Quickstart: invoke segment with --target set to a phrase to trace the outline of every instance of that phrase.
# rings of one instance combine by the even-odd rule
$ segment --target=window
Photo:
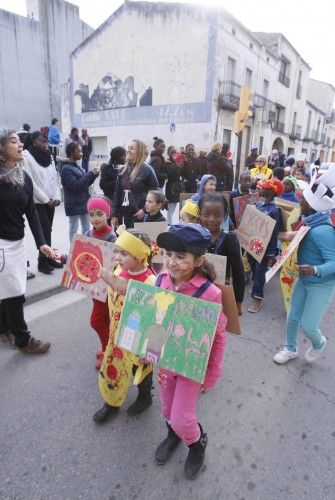
[[[250,49],[253,49],[253,44],[251,41],[249,44]]]
[[[231,130],[227,129],[224,129],[223,132],[223,143],[225,143],[230,144],[231,142],[231,132],[232,134]]]
[[[236,62],[233,58],[229,57],[228,56],[227,69],[227,80],[230,81],[235,81],[236,63]]]
[[[306,131],[306,136],[304,137],[309,138],[310,128],[312,115],[312,111],[309,111],[308,113],[308,117]]]
[[[270,58],[268,56],[267,59],[266,59],[268,63],[270,62]]]
[[[232,28],[232,33],[235,37],[236,34],[236,32],[235,28]]]
[[[264,141],[264,137],[262,136],[260,136],[259,145],[259,154],[262,154]]]
[[[297,113],[298,112],[294,112],[293,121],[293,127],[294,129],[296,125]]]
[[[245,85],[251,87],[252,87],[252,77],[253,71],[248,68],[246,68],[245,79]]]
[[[295,149],[293,148],[288,148],[287,156],[288,155],[289,156],[290,155],[294,155]]]
[[[302,79],[302,72],[300,69],[299,74],[297,88],[296,93],[296,97],[297,99],[301,99],[302,87],[301,81]]]
[[[265,79],[264,78],[263,85],[263,96],[266,98],[268,98],[269,88],[269,81],[268,81]]]
[[[290,67],[290,62],[284,57],[282,57],[281,62],[279,75],[278,79],[281,83],[287,87],[291,86],[290,85],[289,75]]]

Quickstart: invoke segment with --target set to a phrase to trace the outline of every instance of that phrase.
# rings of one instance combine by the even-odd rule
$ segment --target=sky
[[[184,2],[209,6],[222,6],[232,14],[248,28],[252,31],[277,32],[283,33],[305,61],[311,66],[312,70],[310,76],[315,79],[327,82],[335,86],[335,59],[334,55],[335,47],[333,32],[334,28],[335,8],[334,0],[320,0],[311,4],[298,0],[281,0],[274,3],[268,0],[211,0],[199,1],[184,0]],[[80,7],[80,18],[95,29],[116,10],[124,2],[121,0],[69,0]],[[26,16],[26,0],[0,0],[0,8],[14,12]]]

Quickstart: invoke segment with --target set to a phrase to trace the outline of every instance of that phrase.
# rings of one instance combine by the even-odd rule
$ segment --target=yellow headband
[[[140,259],[146,266],[149,260],[147,260],[151,253],[151,249],[142,241],[137,237],[127,231],[123,231],[120,235],[115,242],[115,246],[116,245],[121,248],[130,254],[134,257]]]
[[[187,200],[182,208],[183,209],[181,211],[185,212],[185,213],[195,217],[199,217],[199,210],[198,205],[190,200]]]

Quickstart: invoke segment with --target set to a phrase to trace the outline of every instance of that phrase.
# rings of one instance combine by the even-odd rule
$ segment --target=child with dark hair
[[[147,193],[145,207],[146,213],[144,217],[143,222],[163,222],[167,220],[160,211],[164,209],[167,201],[165,195],[161,191],[157,190],[152,190]]]
[[[273,178],[275,178],[281,181],[283,181],[283,180],[285,176],[285,171],[284,167],[278,166],[280,167],[275,167],[273,170]]]
[[[189,450],[184,469],[187,479],[193,479],[199,474],[204,462],[207,443],[207,435],[198,421],[196,407],[201,391],[205,392],[214,387],[222,372],[222,362],[227,340],[226,335],[226,318],[221,311],[210,355],[208,366],[203,384],[161,368],[158,373],[159,389],[163,416],[165,417],[168,430],[167,436],[156,449],[155,460],[158,465],[164,465],[182,440],[188,445]],[[222,304],[221,292],[213,283],[215,276],[214,267],[205,259],[205,253],[211,240],[210,232],[198,224],[179,224],[170,226],[169,231],[158,235],[157,242],[160,248],[165,249],[165,261],[166,271],[158,276],[155,286],[219,304]]]
[[[155,278],[150,268],[151,250],[151,241],[145,233],[133,229],[129,229],[122,232],[115,242],[115,248],[116,260],[119,266],[113,273],[105,269],[101,269],[100,276],[110,287],[108,291],[108,301],[110,317],[110,329],[108,345],[105,351],[99,375],[98,383],[101,395],[104,400],[104,406],[94,414],[93,419],[96,423],[103,423],[116,414],[125,401],[133,374],[136,378],[138,389],[138,396],[134,403],[128,408],[127,413],[132,416],[143,412],[153,403],[151,394],[153,369],[150,363],[143,364],[139,357],[115,345],[115,338],[125,297],[128,280],[132,279],[145,283],[154,284]],[[124,280],[124,287],[114,287],[115,274]]]
[[[226,232],[222,228],[222,223],[229,213],[228,203],[225,197],[220,193],[207,193],[201,197],[199,202],[200,220],[202,225],[210,231],[212,237],[208,250],[209,253],[225,256],[227,257],[227,277],[231,272],[234,291],[239,315],[242,315],[242,305],[244,296],[245,282],[244,270],[239,242],[235,234]]]
[[[248,258],[252,272],[253,285],[251,293],[252,301],[247,310],[252,313],[256,313],[261,309],[263,301],[265,280],[265,275],[267,268],[275,263],[278,252],[278,236],[280,227],[281,215],[280,209],[275,205],[274,200],[275,196],[280,196],[283,192],[283,183],[277,179],[269,179],[271,180],[261,181],[256,186],[260,188],[260,196],[265,200],[262,202],[257,204],[256,208],[265,214],[273,218],[276,222],[272,235],[264,256],[260,263],[252,256],[248,253]]]
[[[234,198],[242,196],[249,194],[254,191],[251,190],[252,179],[249,171],[245,171],[240,174],[239,183],[238,188],[234,190],[230,193],[229,203],[230,215],[231,222],[235,230],[236,228],[236,222],[234,208],[234,204],[233,202]]]
[[[85,232],[85,236],[110,242],[113,242],[117,239],[113,228],[109,223],[111,215],[111,204],[107,199],[101,198],[90,198],[87,204],[87,208],[90,221],[92,228]],[[109,337],[109,316],[108,303],[93,299],[93,307],[90,319],[90,325],[97,333],[101,343],[101,347],[96,355],[96,363],[95,368],[100,369],[104,353],[106,349]]]
[[[298,203],[298,199],[295,193],[295,190],[297,186],[296,181],[294,177],[290,177],[290,178],[286,177],[285,179],[284,177],[283,183],[284,191],[278,198],[289,201],[293,202]]]

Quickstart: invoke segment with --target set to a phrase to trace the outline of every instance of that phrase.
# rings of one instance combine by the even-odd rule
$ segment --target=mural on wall
[[[212,101],[215,47],[217,28],[216,22],[210,18],[200,16],[190,17],[189,10],[178,9],[177,16],[173,13],[166,18],[165,7],[159,7],[159,15],[140,16],[142,7],[133,7],[126,3],[124,8],[102,28],[98,30],[72,54],[72,80],[73,111],[72,120],[78,127],[151,124],[191,123],[209,121],[212,108]],[[167,19],[173,23],[174,29],[166,29]],[[192,44],[188,43],[192,36]]]
[[[118,76],[112,73],[107,73],[101,79],[91,94],[90,93],[89,85],[81,83],[75,92],[75,96],[80,96],[82,105],[81,109],[82,113],[86,112],[113,109],[135,107],[139,104],[141,106],[145,106],[152,105],[152,91],[151,86],[146,90],[140,99],[138,99],[138,94],[135,90],[135,81],[133,76],[128,76],[123,80]]]

